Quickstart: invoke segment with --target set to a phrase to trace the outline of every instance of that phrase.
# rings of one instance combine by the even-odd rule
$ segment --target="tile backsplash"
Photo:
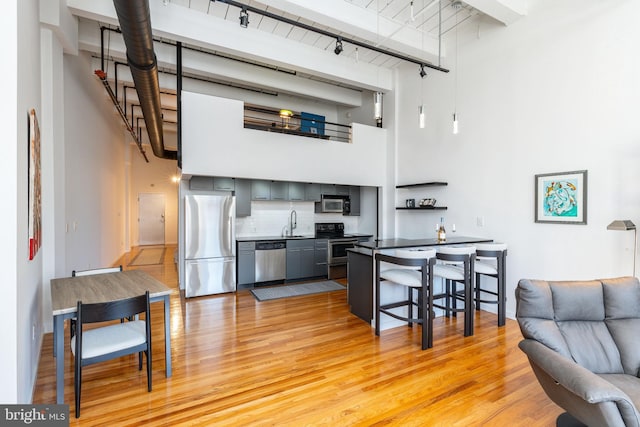
[[[313,235],[315,222],[344,222],[346,233],[358,233],[359,216],[344,216],[340,214],[315,213],[314,202],[270,201],[251,201],[251,216],[236,218],[236,237],[266,236],[282,236],[285,226],[288,231],[291,210],[295,210],[297,215],[297,226],[294,230],[295,235]]]

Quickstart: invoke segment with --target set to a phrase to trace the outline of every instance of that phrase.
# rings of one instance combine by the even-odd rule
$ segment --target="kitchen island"
[[[371,324],[374,316],[375,264],[374,256],[378,253],[386,253],[392,255],[395,249],[404,248],[436,247],[446,245],[473,244],[473,243],[492,242],[493,239],[463,236],[453,236],[442,242],[435,238],[427,239],[414,239],[394,238],[373,240],[356,244],[354,248],[348,250],[348,266],[347,270],[348,282],[348,301],[351,312],[366,322]]]

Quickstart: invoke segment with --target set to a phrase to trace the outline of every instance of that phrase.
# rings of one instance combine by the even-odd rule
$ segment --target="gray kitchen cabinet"
[[[237,270],[237,285],[240,286],[252,285],[255,281],[255,244],[254,240],[249,242],[238,242]]]
[[[251,185],[251,196],[252,200],[271,200],[271,181],[265,180],[252,180]]]
[[[294,280],[306,278],[314,276],[315,264],[315,239],[301,239],[299,240],[287,240],[286,249],[286,280]]]
[[[344,185],[335,185],[335,194],[341,196],[349,196],[350,194],[350,186]]]
[[[282,181],[272,181],[270,191],[270,200],[288,200],[289,183]]]
[[[305,201],[305,184],[298,182],[290,182],[288,188],[288,200],[295,201]]]
[[[328,243],[327,239],[315,239],[314,252],[314,276],[327,276],[328,274],[327,258],[328,254]]]
[[[322,195],[336,195],[336,185],[332,184],[322,184],[322,188],[321,191]]]
[[[192,176],[189,182],[189,186],[190,190],[210,191],[214,190],[213,177],[201,176]]]
[[[213,177],[213,184],[214,190],[219,191],[235,191],[235,182],[234,178],[228,177]]]
[[[308,201],[320,201],[321,199],[322,186],[321,184],[313,183],[306,183],[305,186],[305,200]]]
[[[361,203],[360,202],[360,186],[349,186],[350,206],[350,211],[349,216],[360,216]]]
[[[235,182],[236,210],[236,217],[244,217],[251,216],[251,180],[247,179],[236,179]]]

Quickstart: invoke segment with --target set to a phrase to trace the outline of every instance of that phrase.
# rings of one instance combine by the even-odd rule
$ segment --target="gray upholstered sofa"
[[[516,316],[524,338],[518,345],[527,355],[535,375],[549,398],[565,410],[576,419],[589,426],[628,426],[640,427],[640,343],[640,284],[637,278],[624,277],[604,280],[551,282],[539,280],[520,280],[516,290]]]

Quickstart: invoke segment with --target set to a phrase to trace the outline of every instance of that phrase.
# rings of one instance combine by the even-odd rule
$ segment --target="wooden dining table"
[[[166,377],[172,377],[171,357],[170,330],[170,306],[169,301],[172,290],[163,283],[141,270],[131,270],[102,274],[51,279],[51,291],[53,322],[54,356],[56,360],[56,394],[57,404],[64,404],[64,321],[76,316],[78,300],[84,303],[97,303],[113,301],[132,297],[144,294],[148,289],[150,296],[150,303],[164,301],[165,351],[165,367]]]

